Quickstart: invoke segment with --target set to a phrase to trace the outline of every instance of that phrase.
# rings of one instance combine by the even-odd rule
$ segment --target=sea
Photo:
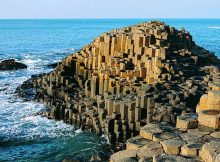
[[[110,155],[108,140],[105,136],[98,136],[92,133],[82,131],[71,125],[67,125],[61,121],[50,120],[37,114],[46,108],[43,104],[29,101],[24,101],[16,97],[14,93],[16,87],[33,75],[53,71],[47,65],[60,61],[70,54],[80,49],[102,33],[110,31],[113,29],[136,24],[143,22],[153,20],[151,19],[55,19],[15,20],[2,19],[0,22],[0,60],[12,58],[27,65],[28,69],[13,71],[0,71],[0,162],[11,162],[58,162],[64,159],[77,159],[83,162],[87,162],[93,155],[106,156]],[[190,32],[195,43],[215,53],[220,59],[220,19],[153,19],[162,21],[179,29],[183,27]]]

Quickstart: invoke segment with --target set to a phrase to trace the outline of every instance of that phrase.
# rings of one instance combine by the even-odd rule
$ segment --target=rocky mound
[[[58,65],[52,72],[33,79],[27,83],[26,87],[32,88],[36,90],[35,99],[46,104],[50,107],[50,111],[45,114],[50,118],[63,120],[67,123],[73,124],[83,128],[100,134],[104,133],[109,136],[109,140],[115,150],[122,149],[126,140],[131,137],[138,135],[142,127],[150,123],[162,123],[175,125],[177,120],[177,116],[187,113],[194,113],[200,98],[203,94],[208,92],[210,82],[219,82],[219,64],[220,62],[214,54],[196,45],[189,33],[184,30],[178,30],[163,23],[156,21],[131,26],[105,33],[95,39],[92,43],[85,46],[77,52],[69,56]],[[22,87],[19,87],[18,92],[24,91]]]
[[[112,155],[110,159],[111,162],[125,161],[144,162],[161,162],[165,161],[176,162],[216,162],[220,161],[220,130],[219,132],[220,124],[220,84],[213,83],[215,84],[210,85],[211,89],[208,94],[204,94],[201,98],[199,103],[196,109],[197,114],[195,113],[184,113],[177,117],[176,127],[164,123],[160,124],[153,124],[151,123],[141,128],[139,135],[131,138],[126,141],[126,150],[120,151]]]
[[[0,71],[3,70],[15,70],[22,69],[26,69],[27,67],[25,64],[15,61],[15,59],[7,59],[9,60],[4,60],[0,62]]]

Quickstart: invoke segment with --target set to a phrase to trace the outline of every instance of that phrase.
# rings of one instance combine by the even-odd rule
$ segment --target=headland
[[[175,161],[218,161],[220,158],[220,134],[219,130],[220,126],[220,60],[212,53],[196,44],[193,40],[189,32],[184,29],[178,30],[163,23],[158,21],[152,21],[111,31],[108,33],[104,33],[99,37],[95,38],[93,42],[85,46],[80,50],[64,59],[51,73],[34,76],[17,88],[18,95],[22,97],[44,103],[49,107],[48,111],[44,113],[48,118],[62,120],[67,123],[75,125],[84,130],[107,135],[111,145],[112,150],[116,153],[111,156],[110,160],[115,162],[122,161],[151,161],[158,162],[166,160]]]

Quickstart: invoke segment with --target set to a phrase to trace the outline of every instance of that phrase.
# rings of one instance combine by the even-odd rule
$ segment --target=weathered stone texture
[[[204,144],[199,154],[200,154],[201,157],[203,161],[208,162],[217,162],[219,161],[220,145],[220,141],[216,142],[217,141],[212,141],[214,142],[211,142]]]
[[[88,131],[107,135],[112,147],[116,151],[126,147],[124,144],[127,139],[127,150],[119,152],[111,156],[111,161],[137,161],[138,159],[149,158],[158,161],[165,159],[172,161],[176,158],[179,161],[198,160],[190,157],[194,156],[198,157],[199,146],[208,142],[219,140],[218,136],[214,129],[219,129],[220,125],[220,85],[220,73],[219,67],[220,61],[214,54],[203,48],[196,45],[189,33],[184,30],[178,30],[163,23],[158,21],[152,21],[111,31],[95,38],[93,42],[85,46],[74,54],[69,55],[66,59],[59,63],[53,71],[47,74],[43,74],[38,77],[33,77],[33,83],[27,81],[20,88],[26,89],[29,85],[37,91],[34,99],[48,105],[49,110],[45,115],[49,118],[57,119],[76,126]],[[29,90],[24,94],[20,92],[20,96],[28,96]],[[165,152],[172,155],[157,155]],[[206,152],[206,146],[201,151]],[[207,156],[213,159],[213,154]],[[188,156],[183,158],[180,155]],[[217,155],[214,158],[219,159]]]

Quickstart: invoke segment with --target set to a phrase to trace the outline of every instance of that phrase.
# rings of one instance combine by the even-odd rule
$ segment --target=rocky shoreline
[[[6,60],[0,60],[0,71],[12,70],[27,69],[27,66],[24,64],[19,62],[14,59],[8,59]]]
[[[219,131],[220,107],[220,61],[214,54],[203,48],[195,44],[190,34],[183,29],[180,31],[161,22],[153,21],[111,31],[103,34],[77,52],[69,56],[57,65],[57,66],[51,73],[34,76],[17,88],[16,92],[21,97],[26,99],[44,103],[48,106],[48,111],[44,113],[48,118],[62,120],[67,123],[75,125],[82,129],[96,133],[100,135],[104,134],[108,136],[113,151],[118,153],[113,154],[110,159],[112,161],[153,161],[157,162],[166,160],[175,161],[208,161],[219,160],[220,135]]]

